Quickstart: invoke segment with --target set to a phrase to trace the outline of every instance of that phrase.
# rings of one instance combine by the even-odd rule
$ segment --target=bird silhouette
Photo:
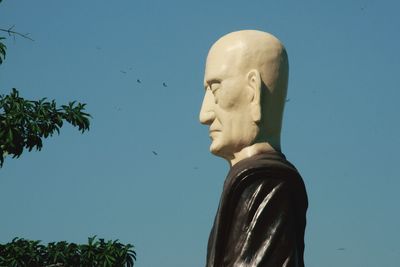
[[[167,85],[164,81],[163,83],[163,86],[166,87],[167,87]]]
[[[120,71],[121,73],[126,74],[128,72],[121,70]]]
[[[139,79],[137,79],[137,83],[141,83],[141,80]]]
[[[151,152],[155,155],[158,155],[158,153],[154,151]]]
[[[337,248],[338,251],[342,251],[347,250],[345,248],[341,247],[342,248]]]

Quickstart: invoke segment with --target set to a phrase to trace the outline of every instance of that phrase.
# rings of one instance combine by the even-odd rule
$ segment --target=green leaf
[[[6,45],[3,44],[1,40],[5,40],[5,38],[4,37],[0,37],[0,64],[2,64],[4,59],[5,59],[6,55],[6,47],[7,49]]]
[[[82,133],[89,129],[90,123],[90,114],[83,112],[86,105],[75,101],[69,102],[68,105],[61,105],[61,109],[57,107],[55,100],[49,101],[45,98],[38,100],[27,100],[21,97],[18,90],[13,88],[9,95],[0,95],[0,146],[3,152],[0,158],[0,168],[4,161],[4,154],[8,154],[14,157],[18,157],[22,154],[24,149],[33,150],[31,149],[41,150],[42,146],[42,138],[49,138],[55,133],[59,134],[64,120],[71,124],[73,127],[77,127]]]

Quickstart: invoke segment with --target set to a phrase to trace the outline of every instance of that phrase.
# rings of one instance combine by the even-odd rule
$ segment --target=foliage
[[[0,64],[2,64],[5,58],[6,54],[6,46],[2,43],[1,39],[2,40],[6,39],[4,37],[0,37],[0,60]]]
[[[54,243],[50,243],[46,246],[40,244],[40,241],[36,241],[14,238],[11,242],[4,245],[0,245],[0,266],[15,267],[53,267],[57,266],[70,267],[95,267],[99,266],[106,267],[132,267],[136,258],[136,253],[132,250],[133,246],[130,244],[124,245],[118,242],[118,240],[105,242],[104,239],[98,239],[97,241],[95,236],[88,239],[88,244],[81,245],[64,241]]]
[[[40,151],[43,145],[42,139],[51,136],[63,126],[63,120],[78,128],[82,133],[89,129],[89,114],[84,112],[86,104],[71,102],[67,105],[57,106],[54,100],[49,102],[44,98],[37,101],[27,100],[19,96],[19,93],[14,87],[9,95],[0,95],[0,169],[3,164],[5,155],[11,155],[15,158],[20,156],[25,148],[30,151],[35,148]],[[46,246],[37,241],[14,238],[11,242],[4,245],[0,244],[0,267],[95,267],[99,266],[106,267],[132,267],[136,258],[136,253],[133,249],[133,245],[129,244],[125,245],[115,241],[105,241],[94,236],[88,239],[88,244],[80,245],[63,241],[50,243]],[[13,26],[7,29],[0,29],[0,31],[5,32],[10,36],[18,36],[32,40],[28,35],[13,31]],[[6,38],[0,36],[0,66],[6,57],[6,47],[3,42]]]
[[[0,36],[0,64],[2,64],[4,59],[6,55],[6,47],[2,42],[1,40],[4,40],[5,38]],[[0,0],[0,4],[2,1],[3,0]]]
[[[51,136],[56,132],[59,134],[59,130],[63,125],[63,121],[66,121],[79,129],[82,133],[89,129],[89,114],[84,112],[85,108],[85,104],[77,103],[75,101],[71,102],[67,105],[62,105],[59,109],[54,100],[49,102],[44,98],[37,101],[27,100],[19,96],[19,92],[14,87],[10,95],[0,95],[0,168],[4,161],[4,155],[8,154],[13,156],[13,158],[18,157],[22,154],[24,147],[30,151],[35,148],[40,151],[43,145],[42,139]]]
[[[3,165],[5,155],[10,155],[14,158],[20,156],[25,148],[31,151],[32,149],[41,150],[43,144],[42,139],[51,136],[56,132],[59,134],[59,130],[65,121],[77,127],[82,133],[89,129],[89,114],[84,112],[85,108],[85,104],[71,102],[67,105],[63,105],[57,108],[55,101],[47,102],[46,98],[36,101],[26,100],[18,95],[20,94],[14,87],[9,95],[0,95],[0,169]],[[6,38],[0,36],[0,66],[3,62],[6,55],[6,47],[3,42]],[[19,33],[12,30],[14,26],[7,29],[0,29],[0,30],[15,38],[16,35],[32,40],[28,35]]]

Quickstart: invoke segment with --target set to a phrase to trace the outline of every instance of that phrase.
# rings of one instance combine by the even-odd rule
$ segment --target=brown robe
[[[286,160],[284,155],[278,152],[271,152],[258,155],[242,160],[231,168],[225,181],[222,194],[212,230],[209,237],[206,267],[304,267],[303,255],[304,251],[304,234],[306,222],[306,212],[308,205],[307,195],[302,178],[294,166]]]

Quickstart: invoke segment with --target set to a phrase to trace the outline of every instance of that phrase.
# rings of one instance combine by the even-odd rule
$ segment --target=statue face
[[[252,99],[248,86],[246,73],[240,67],[238,56],[231,52],[226,53],[226,47],[220,48],[212,48],[207,59],[204,82],[205,94],[200,113],[200,122],[209,126],[209,131],[212,142],[210,150],[213,154],[228,159],[232,158],[233,154],[252,144],[257,134],[257,128],[251,116],[250,103]]]

